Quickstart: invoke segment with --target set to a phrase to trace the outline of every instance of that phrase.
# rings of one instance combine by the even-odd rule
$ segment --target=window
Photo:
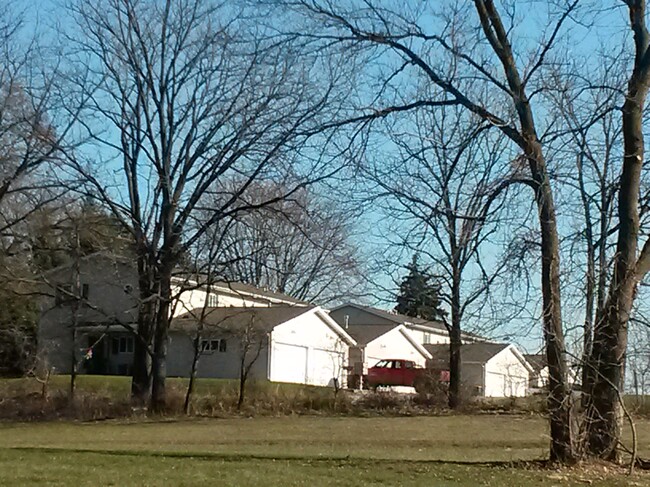
[[[89,298],[89,284],[81,284],[80,296],[75,296],[72,284],[63,284],[56,287],[55,300],[56,305],[62,305],[70,302],[74,300],[79,297],[86,300]]]
[[[133,353],[134,349],[134,340],[132,336],[125,336],[121,337],[114,337],[112,340],[112,354],[116,355],[121,354]]]
[[[423,343],[426,344],[431,344],[431,338],[432,338],[430,333],[426,333],[426,331],[423,335]]]
[[[380,360],[375,366],[375,367],[380,368],[388,368],[389,366],[389,361],[384,360]]]
[[[55,297],[55,301],[56,305],[61,305],[68,302],[72,299],[72,285],[68,284],[63,284],[56,287]]]
[[[406,361],[405,364],[405,368],[410,369],[414,368],[414,363],[409,361]]]
[[[402,363],[399,361],[393,361],[393,367],[394,369],[398,369],[402,368]]]
[[[218,305],[218,296],[215,294],[209,294],[207,298],[208,303],[208,307],[217,307]]]
[[[201,352],[211,353],[216,351],[221,352],[227,352],[227,343],[225,339],[202,339],[201,342]]]

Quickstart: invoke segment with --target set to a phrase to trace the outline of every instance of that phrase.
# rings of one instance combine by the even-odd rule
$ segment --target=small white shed
[[[513,344],[505,344],[480,342],[465,344],[461,347],[462,375],[462,386],[467,393],[487,397],[522,397],[527,395],[530,375],[534,370]],[[449,370],[449,345],[425,345],[426,349],[430,352],[433,358],[429,365],[442,370]]]

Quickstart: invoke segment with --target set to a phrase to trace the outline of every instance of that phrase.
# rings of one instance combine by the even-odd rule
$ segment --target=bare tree
[[[449,320],[445,319],[450,339],[450,373],[449,406],[456,409],[461,403],[462,368],[461,363],[462,330],[466,327],[465,318],[478,308],[483,308],[491,286],[501,274],[507,259],[492,255],[486,266],[481,250],[499,228],[499,210],[506,200],[502,193],[520,178],[520,167],[507,165],[506,147],[498,134],[489,132],[490,127],[455,106],[433,112],[426,108],[412,111],[412,120],[402,120],[390,125],[387,131],[399,151],[393,160],[377,157],[364,173],[375,187],[373,200],[379,203],[392,223],[387,239],[397,246],[420,252],[430,262],[441,285],[440,295],[450,311]]]
[[[251,12],[210,1],[194,0],[147,2],[141,0],[77,1],[70,11],[77,24],[69,36],[79,65],[93,69],[93,76],[78,83],[84,92],[93,95],[84,127],[102,149],[103,160],[94,162],[93,171],[78,158],[73,168],[87,180],[89,192],[97,195],[133,235],[137,255],[140,309],[133,371],[132,396],[144,400],[150,392],[153,410],[164,407],[167,345],[170,316],[172,273],[185,254],[208,229],[238,212],[276,202],[307,184],[337,170],[329,164],[331,154],[323,149],[330,134],[320,131],[321,119],[336,101],[333,88],[344,76],[344,63],[335,66],[298,52],[290,42],[279,43],[257,27]],[[262,179],[286,181],[288,193],[246,207],[236,203],[253,182]],[[194,225],[198,210],[212,191],[219,191],[219,182],[237,179],[239,186],[201,225]],[[318,82],[306,81],[318,72]],[[113,177],[115,166],[120,168],[117,178]]]
[[[233,216],[227,223],[215,229],[223,243],[217,259],[221,264],[220,274],[227,280],[243,282],[289,295],[296,299],[325,305],[350,299],[361,294],[363,281],[360,253],[351,238],[355,221],[353,215],[333,202],[320,198],[309,189],[303,189],[287,199]],[[273,184],[256,184],[240,198],[243,206],[258,206],[267,201],[280,197],[288,190]]]
[[[58,198],[62,192],[61,179],[68,179],[63,172],[55,172],[67,154],[72,151],[80,141],[75,137],[73,129],[78,119],[83,100],[67,89],[59,53],[42,45],[37,34],[29,34],[18,5],[0,5],[0,237],[19,239],[15,227],[23,223],[32,215]]]
[[[646,240],[638,254],[640,222],[639,209],[641,198],[641,175],[644,158],[643,114],[650,85],[650,34],[647,29],[646,20],[647,13],[645,0],[626,0],[634,43],[634,65],[629,78],[622,111],[623,160],[618,189],[617,224],[618,230],[612,277],[602,313],[594,327],[593,346],[590,363],[597,371],[591,384],[587,413],[588,443],[589,452],[593,455],[612,460],[618,460],[623,413],[620,395],[623,388],[628,326],[638,285],[650,269],[650,239]]]
[[[377,83],[379,92],[372,96],[372,110],[360,116],[371,118],[384,117],[389,114],[424,106],[433,107],[458,105],[500,130],[520,151],[527,166],[527,183],[533,190],[538,211],[541,243],[541,285],[543,300],[543,325],[549,374],[550,392],[548,402],[550,416],[551,442],[550,456],[552,461],[570,462],[574,460],[572,443],[564,337],[561,314],[559,237],[554,195],[544,149],[530,95],[544,84],[540,77],[540,69],[544,67],[564,25],[579,5],[575,0],[549,12],[548,28],[531,52],[515,52],[508,21],[514,22],[514,8],[506,10],[506,22],[492,0],[474,0],[476,17],[469,17],[470,21],[477,21],[480,29],[469,26],[467,12],[463,5],[449,5],[440,18],[423,3],[421,7],[396,11],[369,0],[356,5],[335,6],[332,2],[314,0],[286,1],[291,9],[303,15],[304,21],[313,23],[306,35],[316,43],[346,43],[368,49],[376,60],[378,55],[395,56],[393,65],[381,63],[391,71],[380,70],[381,80]],[[409,72],[425,80],[441,92],[443,96],[433,99],[417,92],[411,94],[400,88],[387,105],[382,105],[387,96]],[[471,78],[473,88],[467,89],[458,83],[457,74]],[[442,71],[441,67],[450,64],[457,68],[450,73]],[[440,21],[426,22],[432,14]],[[523,67],[518,60],[523,58],[527,60]]]

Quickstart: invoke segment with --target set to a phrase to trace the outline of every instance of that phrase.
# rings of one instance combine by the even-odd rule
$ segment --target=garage
[[[272,348],[272,358],[270,376],[272,381],[280,382],[301,383],[306,383],[307,361],[307,347],[303,346],[284,343],[274,342]]]
[[[344,365],[344,354],[336,351],[313,348],[308,351],[308,370],[307,383],[312,385],[329,386],[333,386],[333,377],[339,377]]]

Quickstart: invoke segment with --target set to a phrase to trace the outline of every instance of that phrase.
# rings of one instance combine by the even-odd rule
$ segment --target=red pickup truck
[[[375,389],[380,386],[410,386],[418,389],[428,387],[434,382],[438,382],[443,384],[449,381],[449,371],[436,371],[419,367],[412,361],[400,359],[380,360],[376,365],[368,369],[368,375],[367,382],[368,386]]]

